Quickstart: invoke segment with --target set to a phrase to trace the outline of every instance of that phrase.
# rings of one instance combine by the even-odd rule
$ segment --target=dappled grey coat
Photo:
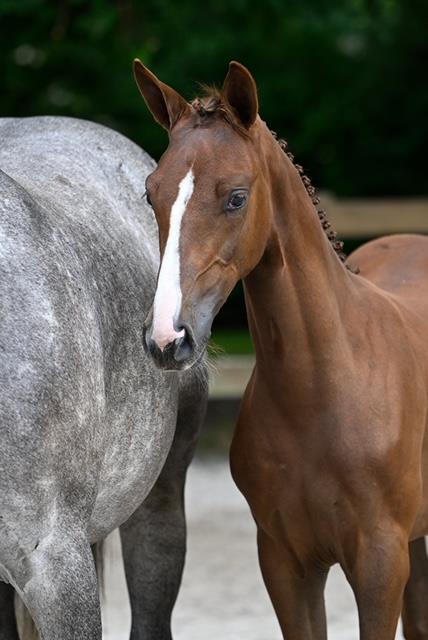
[[[99,604],[90,546],[124,523],[121,531],[133,612],[133,637],[169,637],[169,619],[181,575],[184,547],[182,487],[205,403],[206,390],[204,369],[183,373],[157,371],[143,353],[142,326],[153,299],[159,257],[157,229],[152,211],[143,199],[145,177],[155,164],[142,150],[121,135],[98,125],[69,118],[0,119],[0,577],[20,594],[44,639],[100,638]],[[1,585],[0,622],[15,638],[10,586]],[[164,472],[145,502],[164,465],[173,440],[178,416],[177,434]]]

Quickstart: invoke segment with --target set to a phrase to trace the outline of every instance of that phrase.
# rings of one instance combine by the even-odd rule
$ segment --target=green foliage
[[[427,193],[425,151],[428,140],[428,89],[426,84],[428,4],[425,0],[327,0],[207,0],[202,4],[193,0],[91,0],[0,0],[0,50],[2,65],[1,115],[65,114],[99,121],[126,133],[157,158],[167,144],[166,134],[153,123],[132,80],[131,60],[138,55],[160,77],[190,98],[198,91],[196,81],[221,84],[230,59],[238,59],[253,71],[260,89],[261,114],[270,126],[288,139],[292,149],[311,174],[315,183],[340,195],[413,195]]]
[[[211,355],[214,357],[226,354],[243,355],[247,355],[255,353],[251,338],[247,329],[226,329],[218,328],[213,331],[211,343]],[[242,322],[242,326],[245,326],[245,322]]]

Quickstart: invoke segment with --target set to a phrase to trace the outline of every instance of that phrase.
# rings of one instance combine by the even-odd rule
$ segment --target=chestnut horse
[[[428,638],[428,566],[423,537],[428,531],[427,445],[426,441],[428,373],[428,238],[415,235],[390,236],[366,244],[351,257],[360,274],[348,268],[323,213],[318,214],[312,186],[259,117],[256,84],[244,66],[232,61],[221,92],[212,90],[189,104],[136,60],[135,69],[137,84],[156,120],[170,132],[170,144],[155,171],[146,179],[147,195],[158,219],[162,260],[153,310],[146,321],[145,343],[159,368],[185,368],[198,361],[209,338],[212,321],[240,277],[244,280],[248,319],[256,354],[256,364],[245,393],[231,449],[232,476],[249,503],[257,525],[260,568],[286,640],[326,639],[324,589],[329,567],[339,562],[356,596],[362,640],[392,640],[401,610],[406,639]]]

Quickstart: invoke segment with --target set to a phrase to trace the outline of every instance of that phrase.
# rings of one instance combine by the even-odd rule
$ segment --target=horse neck
[[[272,208],[272,230],[264,255],[256,267],[246,278],[244,283],[249,324],[255,347],[258,371],[263,370],[270,380],[280,374],[287,374],[287,384],[293,382],[305,386],[317,367],[325,367],[334,360],[338,350],[346,347],[344,315],[352,306],[353,278],[335,253],[322,228],[315,208],[295,167],[267,130],[264,135],[265,161],[267,179],[270,183]]]

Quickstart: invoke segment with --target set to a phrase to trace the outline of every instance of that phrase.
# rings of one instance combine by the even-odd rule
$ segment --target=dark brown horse
[[[311,640],[326,638],[324,588],[329,566],[339,562],[353,590],[359,610],[360,637],[365,640],[392,640],[401,610],[407,640],[428,638],[428,567],[423,537],[428,531],[427,446],[426,442],[428,373],[428,238],[414,235],[387,237],[367,244],[352,255],[351,264],[360,267],[359,276],[347,267],[323,213],[318,214],[313,189],[258,115],[256,84],[247,69],[232,62],[221,92],[210,92],[190,104],[136,61],[136,81],[153,115],[170,133],[170,146],[147,181],[147,194],[157,216],[163,258],[153,310],[147,321],[145,343],[159,367],[184,368],[198,360],[209,336],[212,321],[239,278],[244,279],[249,323],[256,353],[256,365],[245,393],[232,445],[231,462],[234,479],[248,501],[257,524],[259,556],[263,575],[284,635],[289,640]]]

